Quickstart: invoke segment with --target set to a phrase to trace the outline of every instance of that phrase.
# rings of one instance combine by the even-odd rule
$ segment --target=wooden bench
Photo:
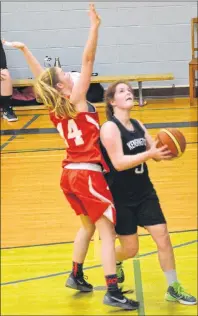
[[[146,74],[138,75],[128,75],[108,76],[93,76],[91,79],[91,83],[111,83],[122,80],[122,81],[133,82],[138,82],[139,96],[139,105],[141,106],[145,105],[144,104],[142,89],[142,82],[149,81],[156,81],[173,80],[175,76],[171,73],[166,73],[168,74],[156,74],[150,75]],[[19,79],[17,80],[13,80],[13,87],[19,87],[32,86],[34,83],[34,79]]]

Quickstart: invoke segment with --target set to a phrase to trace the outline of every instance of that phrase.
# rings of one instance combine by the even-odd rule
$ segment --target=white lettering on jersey
[[[142,163],[137,167],[135,169],[135,173],[138,174],[142,174],[144,171],[144,163]]]
[[[71,120],[68,120],[68,139],[72,139],[74,138],[75,143],[77,146],[80,145],[84,144],[83,138],[81,137],[82,135],[82,131],[78,129],[78,127],[76,123],[73,119],[69,119]]]
[[[134,148],[142,146],[146,146],[146,139],[144,138],[137,138],[139,139],[135,139],[133,140],[128,142],[127,145],[130,150],[134,149]]]
[[[70,119],[69,121],[68,119],[68,133],[67,135],[68,139],[74,139],[76,145],[78,146],[84,144],[84,142],[82,132],[78,127],[74,119]],[[68,148],[69,146],[65,138],[61,122],[60,121],[57,125],[57,129],[61,136],[64,140],[67,147]],[[98,122],[90,116],[89,115],[85,115],[86,120],[90,123],[96,126],[99,131],[100,128]]]

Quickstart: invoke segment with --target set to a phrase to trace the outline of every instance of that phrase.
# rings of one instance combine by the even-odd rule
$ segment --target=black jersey
[[[120,203],[126,202],[132,205],[137,205],[143,201],[150,193],[154,191],[153,185],[149,177],[147,165],[145,162],[133,168],[127,170],[121,171],[117,171],[113,166],[108,155],[106,150],[101,143],[101,149],[105,160],[108,166],[109,166],[110,172],[105,175],[108,184],[113,196],[115,202]],[[131,118],[131,122],[135,130],[131,131],[127,130],[118,119],[113,116],[111,120],[116,124],[120,131],[122,142],[123,151],[125,155],[133,155],[147,151],[146,150],[146,145],[145,132],[137,121]],[[117,140],[112,140],[112,142]]]

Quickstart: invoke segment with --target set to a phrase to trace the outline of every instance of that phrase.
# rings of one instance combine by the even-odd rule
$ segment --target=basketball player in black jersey
[[[178,281],[175,266],[175,262],[173,250],[168,232],[165,218],[161,209],[158,197],[153,185],[150,179],[146,162],[147,160],[152,159],[159,161],[165,159],[170,159],[170,153],[166,146],[158,148],[146,129],[142,123],[136,120],[130,118],[130,111],[133,105],[133,92],[131,86],[123,82],[117,82],[110,86],[106,92],[106,111],[108,120],[101,128],[101,148],[105,159],[111,171],[106,176],[109,187],[112,193],[117,213],[117,217],[116,232],[120,241],[120,245],[117,249],[117,275],[121,284],[124,280],[124,272],[122,268],[122,261],[135,256],[138,251],[138,243],[137,226],[145,227],[151,235],[157,246],[160,265],[168,281],[168,289],[165,295],[165,299],[169,301],[177,301],[183,304],[189,305],[196,304],[196,298],[186,293]]]

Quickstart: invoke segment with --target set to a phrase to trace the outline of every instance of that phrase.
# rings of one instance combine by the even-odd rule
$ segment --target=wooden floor
[[[11,123],[1,120],[1,199],[1,238],[2,256],[2,315],[82,315],[113,314],[113,310],[100,304],[105,290],[100,290],[100,286],[105,287],[99,258],[94,257],[94,242],[90,248],[86,265],[88,269],[87,274],[90,280],[95,280],[96,292],[85,297],[70,291],[64,288],[65,279],[71,268],[71,261],[72,243],[79,225],[79,221],[65,199],[60,189],[59,185],[61,170],[61,162],[65,155],[64,143],[50,122],[46,110],[35,109],[17,111],[19,122]],[[180,274],[179,278],[189,291],[196,295],[197,266],[196,262],[197,254],[197,152],[197,107],[189,107],[189,99],[173,99],[149,101],[145,107],[134,107],[131,115],[146,124],[152,136],[155,136],[159,129],[163,127],[176,127],[184,133],[187,141],[187,148],[185,154],[179,159],[172,161],[157,163],[149,160],[150,175],[157,191],[167,220],[173,243],[176,247],[177,265]],[[197,306],[186,306],[164,302],[163,298],[166,288],[166,281],[158,263],[155,246],[149,236],[144,236],[147,231],[140,229],[140,259],[135,261],[130,260],[125,263],[125,267],[127,275],[126,287],[135,287],[135,281],[142,285],[144,297],[141,310],[131,314],[138,315],[196,315]],[[134,273],[138,280],[134,279],[133,267],[136,270],[136,261],[141,265],[141,275]],[[99,105],[98,110],[102,124],[105,119],[103,106]],[[124,313],[115,311],[119,315]]]

